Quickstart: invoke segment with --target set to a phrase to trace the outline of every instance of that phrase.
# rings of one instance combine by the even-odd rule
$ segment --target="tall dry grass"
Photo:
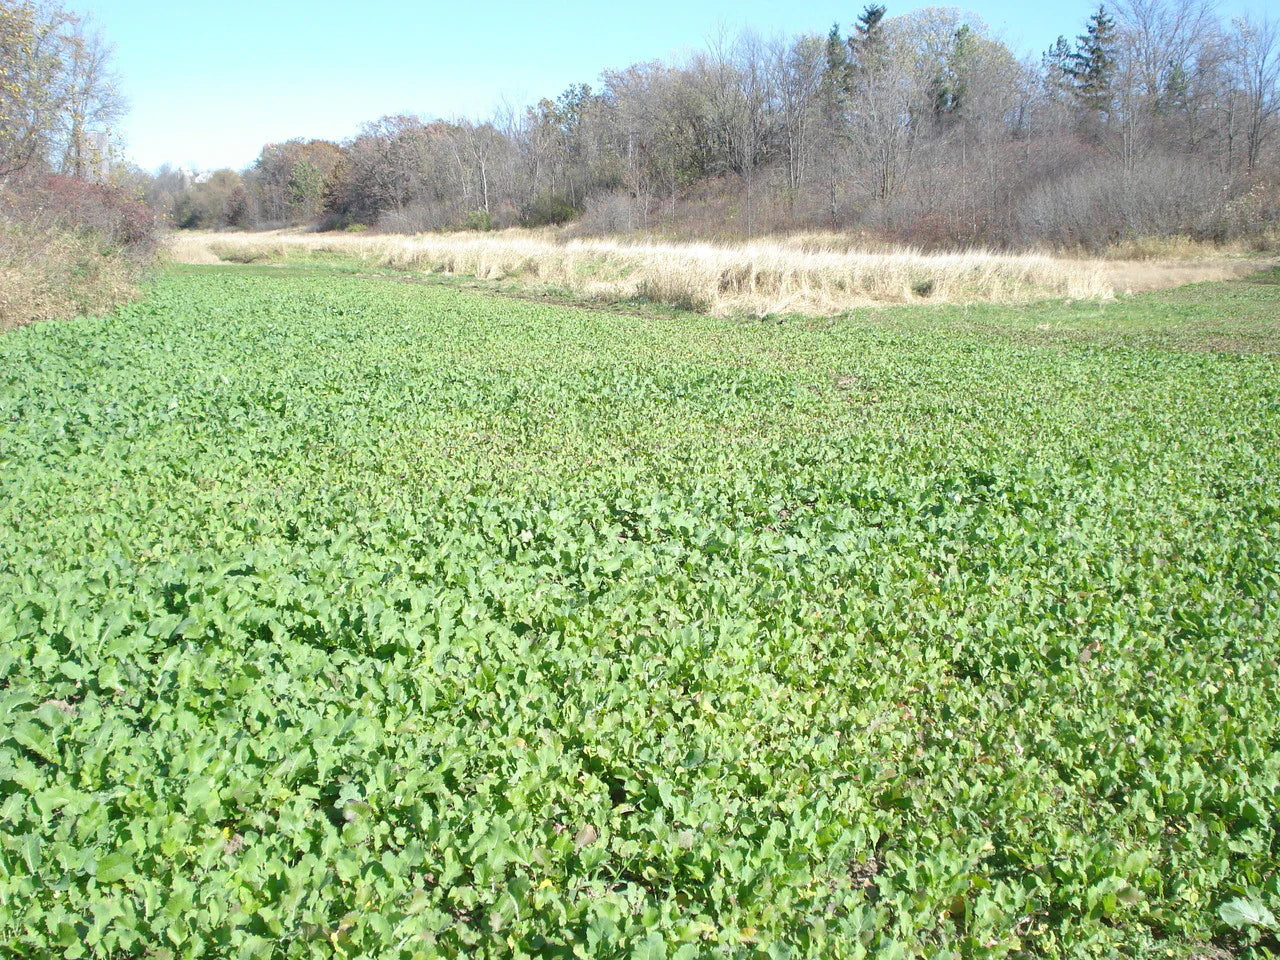
[[[523,287],[560,290],[579,298],[612,301],[639,298],[691,310],[721,314],[835,313],[869,305],[915,302],[1023,302],[1047,298],[1106,299],[1115,293],[1100,262],[1057,258],[1038,254],[1004,254],[976,250],[952,253],[927,253],[905,248],[861,249],[840,238],[817,235],[732,244],[576,239],[564,241],[550,231],[507,231],[497,234],[460,233],[407,236],[323,233],[175,234],[170,241],[173,258],[185,262],[252,262],[336,254],[404,272],[460,274],[487,280],[513,280]]]
[[[1155,260],[1167,262],[1206,261],[1220,260],[1226,257],[1243,257],[1272,253],[1280,249],[1280,230],[1266,230],[1258,229],[1248,235],[1222,242],[1196,239],[1185,235],[1132,237],[1117,242],[1101,251],[1100,256],[1108,260],[1147,261]]]
[[[133,297],[137,293],[138,264],[121,256],[104,254],[96,237],[64,231],[21,228],[5,224],[0,226],[0,330],[15,327],[38,321],[103,312]]]

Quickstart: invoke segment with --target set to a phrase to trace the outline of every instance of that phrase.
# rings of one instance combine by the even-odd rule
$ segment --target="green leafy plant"
[[[1219,915],[1225,924],[1235,929],[1245,929],[1253,927],[1274,931],[1278,928],[1274,914],[1261,902],[1252,898],[1247,899],[1237,898],[1224,904],[1219,910]]]
[[[1116,304],[901,311],[845,319],[764,324],[690,315],[640,317],[334,274],[314,265],[173,270],[114,315],[25,328],[0,338],[0,951],[13,957],[136,957],[1072,958],[1197,956],[1209,941],[1261,959],[1274,944],[1280,682],[1280,397],[1267,335],[1277,287],[1237,284]]]

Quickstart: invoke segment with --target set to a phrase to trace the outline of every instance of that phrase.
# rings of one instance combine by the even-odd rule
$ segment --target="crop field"
[[[913,306],[785,321],[583,309],[305,266],[173,268],[140,301],[106,317],[31,326],[0,336],[0,957],[130,958],[837,958],[1261,958],[1280,947],[1280,273],[1099,302],[977,307]]]

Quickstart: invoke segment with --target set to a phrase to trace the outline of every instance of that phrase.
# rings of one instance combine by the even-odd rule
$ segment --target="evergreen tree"
[[[931,84],[935,120],[941,125],[947,125],[957,117],[965,103],[967,83],[976,49],[976,42],[971,28],[967,24],[959,26],[953,37],[953,44]]]
[[[882,36],[882,23],[887,9],[882,5],[876,4],[868,4],[857,19],[855,25],[855,38],[862,42],[867,42],[874,38]]]
[[[1116,42],[1114,21],[1103,4],[1088,19],[1085,34],[1078,36],[1076,47],[1064,65],[1064,70],[1071,83],[1075,96],[1088,112],[1094,116],[1109,115],[1113,104],[1113,86],[1116,63]]]
[[[827,39],[825,53],[826,66],[824,78],[825,93],[828,97],[849,94],[852,84],[852,67],[845,42],[841,38],[839,24],[833,24]]]
[[[1042,56],[1042,75],[1046,89],[1052,94],[1057,95],[1064,94],[1073,88],[1069,71],[1072,62],[1073,52],[1072,47],[1065,37],[1059,36],[1055,42]]]
[[[1163,88],[1155,106],[1156,113],[1161,114],[1177,113],[1187,109],[1191,91],[1191,79],[1183,64],[1171,61],[1163,83]]]
[[[886,11],[884,5],[868,4],[855,22],[854,31],[847,41],[855,71],[864,74],[876,73],[885,66],[887,59],[887,45],[883,23]]]

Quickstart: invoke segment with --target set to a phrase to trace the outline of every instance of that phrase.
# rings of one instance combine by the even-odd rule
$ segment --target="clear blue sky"
[[[834,21],[848,26],[867,0],[833,4],[811,0],[602,0],[531,3],[506,0],[400,0],[220,0],[210,3],[175,4],[170,0],[68,0],[68,7],[89,14],[116,48],[116,62],[131,109],[123,131],[128,156],[149,170],[166,163],[200,169],[250,165],[264,143],[305,136],[341,140],[354,135],[361,124],[387,114],[414,113],[427,117],[488,116],[503,98],[519,106],[557,93],[573,82],[595,83],[602,71],[699,47],[722,27],[734,32],[747,26],[764,36],[826,31]],[[1044,50],[1059,34],[1077,35],[1096,0],[1064,4],[1010,0],[976,0],[969,7],[1019,54]],[[1224,10],[1263,12],[1268,0],[1227,0]],[[885,1],[892,16],[924,5]]]

